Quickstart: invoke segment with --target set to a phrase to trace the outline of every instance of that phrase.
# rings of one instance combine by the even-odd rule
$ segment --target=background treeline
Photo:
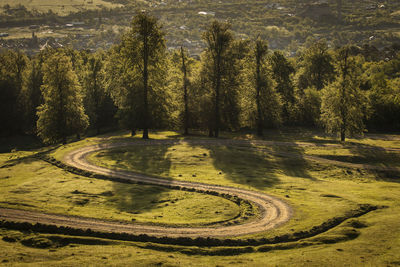
[[[22,134],[38,135],[46,143],[65,142],[70,135],[79,135],[89,132],[94,134],[119,127],[131,130],[133,135],[138,130],[143,130],[143,137],[148,138],[148,129],[178,129],[186,133],[191,129],[207,131],[210,136],[218,136],[220,130],[235,131],[243,128],[256,130],[260,136],[264,128],[294,126],[324,127],[328,132],[341,134],[342,141],[349,135],[362,133],[367,130],[398,131],[400,127],[400,54],[394,54],[384,60],[376,61],[367,47],[348,46],[329,48],[325,40],[315,40],[293,58],[288,58],[281,51],[269,51],[267,41],[259,37],[253,40],[237,39],[231,31],[229,24],[214,21],[209,24],[202,35],[206,48],[199,59],[190,57],[186,49],[166,50],[165,35],[156,18],[144,13],[139,13],[133,18],[131,30],[125,34],[120,42],[109,50],[92,53],[65,48],[44,50],[30,58],[20,51],[2,50],[0,56],[0,136]]]

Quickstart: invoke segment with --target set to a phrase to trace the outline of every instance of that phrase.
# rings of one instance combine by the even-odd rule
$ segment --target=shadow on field
[[[105,159],[114,161],[117,163],[112,167],[122,168],[126,168],[140,172],[156,175],[161,175],[168,172],[171,166],[171,160],[165,156],[170,146],[166,145],[157,145],[155,146],[138,146],[126,148],[119,148],[101,152],[99,155]],[[127,212],[135,214],[150,210],[157,206],[160,203],[161,195],[171,190],[164,187],[144,185],[117,183],[113,183],[113,188],[112,197],[109,198],[109,201],[116,204],[121,211]],[[134,153],[129,153],[134,149]]]
[[[203,148],[208,149],[213,162],[214,167],[227,175],[226,177],[236,183],[247,185],[260,189],[271,187],[281,182],[274,172],[276,165],[273,161],[273,158],[261,151],[250,149],[252,147],[242,146],[214,145],[204,145]]]
[[[109,202],[115,203],[117,207],[120,211],[126,212],[134,214],[139,214],[143,212],[151,210],[161,203],[162,194],[172,190],[167,188],[158,186],[142,185],[133,184],[113,183],[113,191],[114,195],[110,198],[109,197]]]
[[[13,151],[14,150],[31,150],[38,149],[44,146],[42,142],[37,137],[29,135],[26,135],[22,136],[0,137],[0,153],[8,153]]]
[[[273,152],[276,156],[277,164],[284,174],[289,176],[296,177],[306,178],[316,180],[316,179],[312,177],[308,171],[310,165],[308,161],[304,157],[305,151],[304,153],[304,148],[295,143],[291,142],[287,146],[271,146]],[[285,147],[287,148],[287,152],[285,151]],[[288,156],[284,154],[288,152]]]
[[[341,156],[340,158],[336,157],[336,160],[360,164],[365,164],[377,166],[387,168],[395,168],[400,169],[400,152],[395,152],[387,151],[381,147],[377,146],[362,144],[358,144],[354,145],[349,145],[345,147],[355,156]],[[400,171],[392,170],[379,170],[377,171],[372,170],[368,171],[375,175],[376,179],[381,180],[395,182],[400,182]]]
[[[144,146],[124,147],[108,150],[98,153],[98,157],[102,157],[102,160],[115,162],[116,163],[111,167],[127,169],[134,171],[156,175],[161,175],[164,173],[169,171],[171,164],[170,158],[166,156],[170,145],[142,145]]]

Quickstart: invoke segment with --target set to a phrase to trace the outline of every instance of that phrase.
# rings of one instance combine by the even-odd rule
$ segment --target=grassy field
[[[31,157],[29,154],[21,153],[7,154],[1,154],[1,162],[7,166],[0,169],[0,205],[3,207],[16,208],[97,218],[103,219],[170,224],[200,224],[224,221],[237,216],[240,208],[232,202],[222,198],[194,193],[167,189],[161,187],[119,183],[80,177],[64,171],[47,163]],[[193,206],[194,201],[199,205]]]
[[[346,162],[365,163],[381,166],[400,166],[398,153],[376,150],[383,147],[399,148],[400,136],[371,135],[366,138],[350,140],[343,145],[334,138],[315,132],[302,130],[292,132],[268,133],[266,139],[289,142],[289,144],[263,146],[263,151],[250,146],[192,145],[175,132],[154,133],[151,137],[157,139],[175,138],[183,141],[176,145],[135,146],[98,152],[90,156],[90,161],[102,166],[126,169],[162,177],[238,187],[264,192],[285,199],[292,207],[294,212],[291,220],[281,227],[268,232],[245,237],[250,238],[271,237],[282,234],[308,230],[332,218],[340,216],[362,204],[372,204],[386,207],[346,221],[327,232],[312,238],[273,248],[255,248],[254,252],[230,256],[211,256],[217,249],[186,248],[145,243],[126,242],[19,232],[1,229],[0,250],[5,252],[0,258],[5,263],[28,263],[58,265],[95,265],[99,264],[144,266],[149,265],[194,265],[227,266],[236,265],[267,266],[393,266],[400,265],[400,233],[394,230],[400,228],[400,186],[398,176],[357,169],[345,168],[308,161],[301,155],[316,155]],[[230,218],[239,212],[238,207],[229,201],[221,198],[142,185],[129,185],[81,177],[69,173],[31,157],[37,150],[0,154],[0,206],[11,207],[110,219],[127,220],[133,219],[143,222],[180,224],[184,223],[201,224]],[[103,142],[126,141],[141,142],[138,137],[131,138],[126,132],[100,137],[89,138],[60,147],[51,153],[60,160],[67,152],[83,146]],[[225,134],[225,137],[241,139],[254,137],[248,134]],[[297,158],[287,158],[276,153],[294,153]],[[357,232],[352,238],[345,238],[349,232]],[[204,138],[193,136],[188,139]],[[374,150],[365,149],[374,146]]]
[[[14,1],[6,0],[0,0],[0,8],[7,4],[13,7],[18,5],[22,5],[30,10],[35,9],[40,12],[47,12],[50,10],[60,15],[67,15],[71,13],[76,12],[93,9],[100,9],[104,7],[109,8],[113,8],[122,6],[118,4],[114,4],[109,1],[99,0],[69,0],[65,1],[61,0],[12,0]]]

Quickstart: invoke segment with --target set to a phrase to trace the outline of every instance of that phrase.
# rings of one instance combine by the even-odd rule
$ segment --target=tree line
[[[391,131],[399,131],[400,124],[400,54],[388,56],[385,61],[371,61],[364,49],[353,45],[331,49],[325,40],[316,40],[294,58],[288,58],[282,52],[269,50],[267,41],[259,37],[254,40],[236,39],[228,23],[214,21],[208,25],[202,36],[206,46],[200,58],[190,57],[186,49],[168,50],[165,44],[165,33],[156,18],[144,12],[138,12],[132,21],[132,27],[111,50],[92,53],[65,48],[43,50],[39,54],[29,57],[20,51],[4,50],[0,52],[0,115],[1,135],[32,134],[39,136],[46,143],[66,142],[69,135],[80,135],[90,130],[98,134],[108,128],[117,126],[130,130],[134,136],[137,130],[143,130],[143,138],[148,138],[149,129],[179,129],[188,135],[191,129],[205,130],[211,136],[218,137],[221,130],[255,129],[260,137],[266,128],[285,126],[323,127],[327,132],[338,134],[343,142],[350,135],[361,134],[368,129]]]

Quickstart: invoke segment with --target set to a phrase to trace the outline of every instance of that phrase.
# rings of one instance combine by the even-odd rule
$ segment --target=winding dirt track
[[[258,192],[237,188],[191,182],[180,181],[158,178],[122,170],[112,170],[91,164],[86,159],[88,155],[97,151],[128,146],[173,145],[184,142],[193,145],[222,145],[233,146],[242,145],[262,151],[265,149],[253,147],[257,145],[272,145],[291,146],[293,143],[279,142],[236,140],[206,140],[188,140],[184,141],[174,140],[157,140],[113,143],[108,143],[84,147],[68,153],[64,159],[65,163],[80,169],[107,176],[112,179],[131,181],[163,186],[177,186],[188,189],[196,189],[206,191],[211,191],[234,196],[247,200],[258,206],[260,214],[256,219],[240,225],[204,227],[171,227],[119,222],[87,218],[27,211],[0,208],[0,220],[49,224],[84,229],[90,229],[97,231],[138,234],[146,234],[154,236],[183,237],[224,237],[246,235],[266,231],[279,226],[288,221],[291,216],[291,209],[283,200]],[[354,168],[391,170],[392,169],[374,166],[336,161],[313,156],[299,155],[288,152],[273,152],[273,154],[293,158],[301,157],[309,160]],[[314,144],[304,143],[296,146],[314,146]],[[327,145],[335,147],[337,145]]]
[[[180,181],[158,178],[122,170],[112,170],[91,164],[85,159],[88,155],[100,150],[116,148],[125,146],[146,145],[171,145],[179,143],[179,141],[171,140],[152,141],[111,143],[89,146],[78,149],[67,154],[64,159],[65,163],[80,169],[103,175],[120,180],[139,182],[161,186],[177,186],[188,189],[196,189],[206,191],[213,191],[222,194],[227,194],[247,200],[258,206],[259,214],[255,219],[243,224],[227,226],[201,227],[171,227],[118,222],[61,215],[49,214],[37,212],[8,209],[0,209],[0,219],[12,221],[17,221],[38,223],[67,226],[75,228],[87,229],[89,228],[96,231],[100,231],[121,233],[144,234],[155,236],[188,237],[216,237],[237,236],[261,232],[274,228],[288,221],[291,216],[291,208],[283,201],[277,198],[258,192],[237,188],[191,182]],[[204,140],[190,143],[200,145],[221,144],[221,142],[211,142]]]
[[[188,189],[196,189],[206,191],[213,191],[222,194],[227,194],[247,200],[257,205],[260,215],[257,219],[241,225],[210,227],[167,227],[148,225],[140,225],[136,224],[124,226],[129,229],[134,233],[142,233],[150,235],[173,236],[200,237],[218,237],[250,234],[265,231],[276,227],[288,221],[291,215],[291,209],[285,202],[277,198],[258,192],[237,188],[214,185],[157,178],[145,175],[122,170],[112,170],[91,164],[85,159],[88,155],[99,150],[138,145],[171,145],[176,144],[180,141],[170,140],[160,140],[158,141],[114,143],[97,145],[85,147],[74,151],[65,156],[64,161],[69,165],[92,172],[114,178],[137,182],[144,182],[148,184],[163,186],[177,186]],[[210,142],[200,140],[196,142],[189,142],[192,144],[210,144]],[[116,231],[116,227],[108,230]]]

